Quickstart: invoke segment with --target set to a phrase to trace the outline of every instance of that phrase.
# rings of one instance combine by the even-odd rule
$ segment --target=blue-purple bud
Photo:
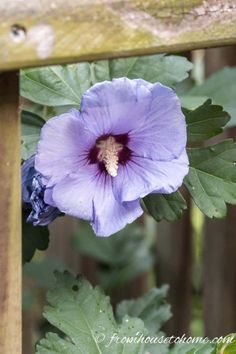
[[[24,209],[29,210],[30,212],[26,222],[32,223],[35,226],[43,226],[47,225],[52,222],[55,218],[61,214],[58,209],[45,203],[44,198],[44,194],[46,187],[43,183],[42,180],[41,174],[35,170],[34,165],[35,156],[33,155],[23,163],[21,171],[22,171],[22,200]]]

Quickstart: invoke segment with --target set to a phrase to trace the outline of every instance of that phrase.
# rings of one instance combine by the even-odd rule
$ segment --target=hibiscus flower
[[[158,83],[152,84],[140,79],[130,80],[126,78],[120,78],[110,82],[106,81],[95,85],[85,92],[82,98],[80,111],[73,109],[66,113],[50,119],[43,127],[35,159],[35,167],[42,177],[42,181],[46,187],[44,194],[45,203],[54,207],[67,214],[90,221],[95,233],[99,236],[108,236],[122,229],[126,224],[130,223],[143,213],[139,200],[150,193],[171,193],[177,190],[181,185],[185,176],[188,172],[188,158],[186,152],[186,124],[179,99],[173,90]]]

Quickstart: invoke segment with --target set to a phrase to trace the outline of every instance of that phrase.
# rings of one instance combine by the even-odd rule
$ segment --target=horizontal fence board
[[[226,45],[236,43],[236,5],[235,0],[124,0],[40,0],[36,1],[12,0],[0,0],[0,70],[4,70],[25,67],[99,59],[112,57],[127,56],[163,52],[173,52],[197,48]]]

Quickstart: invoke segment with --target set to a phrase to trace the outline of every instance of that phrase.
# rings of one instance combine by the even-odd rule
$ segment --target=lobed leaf
[[[225,216],[227,209],[225,203],[236,204],[236,167],[235,163],[236,157],[236,145],[233,140],[229,139],[210,147],[188,149],[188,153],[190,164],[189,174],[185,178],[184,183],[191,195],[194,201],[201,211],[210,218],[215,217],[221,218]]]
[[[147,328],[149,335],[153,335],[157,334],[164,323],[168,321],[171,316],[170,305],[166,303],[166,299],[168,288],[169,287],[165,285],[160,288],[153,288],[139,298],[130,300],[125,300],[121,302],[117,305],[116,312],[116,316],[119,322],[123,319],[125,315],[129,315],[131,317],[136,317],[142,319],[146,328]]]
[[[72,105],[76,107],[79,107],[82,95],[91,85],[90,71],[90,67],[89,63],[78,63],[80,64],[50,66],[41,68],[27,69],[21,70],[20,82],[21,92],[22,96],[34,102],[48,106],[55,106]]]
[[[223,130],[222,128],[227,124],[230,119],[230,117],[228,113],[224,111],[222,107],[217,105],[213,105],[211,100],[209,98],[204,104],[194,110],[183,109],[183,113],[185,114],[187,125],[188,142],[193,143],[202,141],[221,133]]]
[[[164,339],[165,333],[159,332],[161,327],[168,321],[171,316],[170,305],[166,303],[165,299],[166,299],[168,288],[169,287],[165,285],[160,288],[153,288],[139,298],[131,300],[125,300],[118,304],[116,310],[116,316],[119,322],[127,315],[140,318],[144,323],[145,327],[148,331],[148,335],[152,337],[157,337],[161,340],[162,336]],[[145,346],[145,353],[156,354],[167,354],[169,345],[166,343],[162,343],[158,342],[154,344],[148,342]]]
[[[182,215],[183,211],[187,208],[186,202],[179,191],[169,194],[150,194],[142,199],[142,203],[144,204],[144,208],[156,221],[160,221],[164,219],[168,221],[173,221],[179,219]]]
[[[184,57],[171,55],[170,57],[163,54],[158,55],[153,55],[136,57],[107,60],[100,61],[93,64],[93,83],[120,77],[127,77],[131,79],[140,78],[153,83],[158,82],[168,86],[172,86],[188,77],[188,71],[192,69],[192,64]]]
[[[207,344],[199,343],[177,343],[179,344],[175,344],[172,349],[167,353],[170,354],[219,354],[217,353],[216,352],[216,345],[211,343],[205,343]]]
[[[236,120],[236,68],[225,67],[225,68],[219,71],[208,78],[202,85],[193,87],[188,93],[189,96],[205,96],[213,99],[218,104],[222,105],[227,112],[228,112],[232,118],[231,124],[235,124]]]
[[[132,319],[127,316],[123,319],[122,323],[118,325],[115,320],[110,302],[108,297],[104,295],[103,291],[98,287],[93,288],[88,281],[81,276],[76,279],[66,272],[66,274],[56,273],[57,282],[55,288],[49,292],[47,297],[49,304],[44,311],[44,315],[49,322],[65,334],[66,338],[61,338],[54,334],[50,334],[37,345],[37,354],[51,354],[55,353],[60,354],[88,353],[93,354],[143,354],[143,343],[118,343],[114,341],[110,344],[110,339],[115,332],[120,339],[124,336],[129,337],[135,336],[137,332],[147,334],[143,323],[139,318]]]

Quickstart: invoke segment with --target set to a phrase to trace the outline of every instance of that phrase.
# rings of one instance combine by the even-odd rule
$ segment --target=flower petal
[[[79,112],[75,110],[71,110],[70,112],[66,113],[48,120],[42,129],[35,160],[35,168],[44,176],[44,183],[47,179],[47,186],[51,186],[63,178],[70,173],[77,171],[79,166],[84,163],[87,152],[95,143],[96,139],[94,135],[86,129],[80,119]]]
[[[92,224],[93,229],[97,236],[109,236],[119,231],[123,228],[128,224],[133,222],[136,219],[143,214],[139,199],[129,202],[122,203],[117,202],[114,196],[112,189],[112,182],[110,177],[109,179],[109,185],[106,181],[106,187],[102,190],[99,191],[94,199],[94,214]]]
[[[54,206],[56,206],[54,200],[52,199],[53,187],[48,187],[50,188],[46,188],[44,194],[44,202],[49,205],[52,206],[56,207]]]
[[[129,133],[129,138],[128,147],[137,155],[141,157],[147,157],[156,160],[165,160],[169,161],[178,157],[186,145],[186,125],[185,118],[181,110],[181,104],[179,99],[172,89],[169,88],[158,83],[157,83],[152,86],[151,90],[152,98],[148,114],[144,117],[142,126],[139,125]]]
[[[148,108],[150,104],[152,96],[150,89],[153,85],[141,79],[131,80],[127,78],[120,78],[110,81],[112,82],[107,81],[94,85],[93,87],[86,91],[82,98],[81,107],[81,113],[83,121],[87,128],[97,136],[97,137],[108,134],[121,134],[126,133],[143,123],[144,116],[148,113]]]
[[[126,224],[131,222],[143,213],[138,201],[121,204],[116,201],[112,192],[111,177],[104,174],[98,174],[97,167],[96,165],[90,165],[81,169],[79,175],[71,175],[66,177],[53,188],[52,198],[59,209],[64,213],[90,221],[95,232],[99,236],[108,236],[122,229]]]
[[[112,181],[113,185],[113,191],[116,199],[121,202],[126,202],[134,200],[140,197],[141,198],[151,193],[161,193],[168,194],[177,190],[183,184],[183,178],[188,174],[188,159],[185,149],[179,158],[169,161],[154,161],[146,158],[134,156],[126,165],[119,165],[118,174]]]

